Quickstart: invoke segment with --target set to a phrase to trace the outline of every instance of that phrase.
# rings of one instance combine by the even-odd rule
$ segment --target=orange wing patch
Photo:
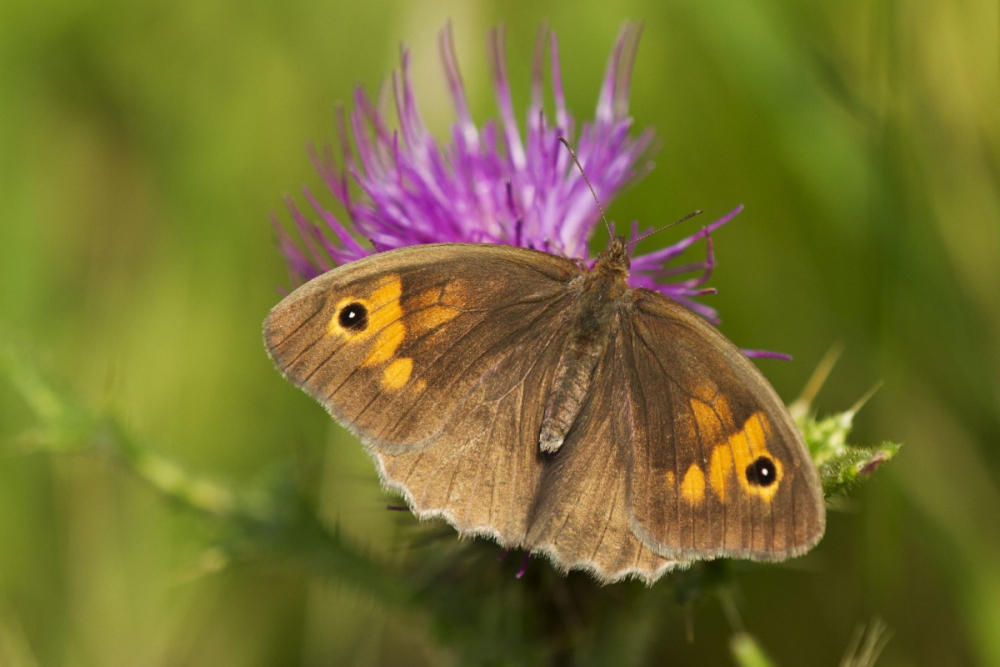
[[[716,445],[713,449],[710,462],[709,479],[712,490],[718,496],[721,501],[725,501],[727,484],[733,471],[734,464],[733,459],[733,455],[727,442]]]
[[[726,439],[726,434],[727,430],[716,411],[711,405],[696,399],[691,399],[690,404],[702,441],[705,445],[710,446]]]
[[[342,337],[351,342],[361,342],[381,331],[390,324],[400,319],[403,313],[398,299],[403,291],[400,277],[394,274],[387,277],[369,297],[350,296],[344,297],[339,301],[327,326],[327,335]],[[356,304],[364,309],[367,319],[367,326],[356,331],[342,326],[340,322],[340,315],[343,309],[351,304]]]
[[[456,309],[444,306],[433,305],[415,313],[412,317],[412,325],[415,333],[419,334],[436,328],[448,322],[456,317],[460,311]]]
[[[364,366],[371,366],[380,364],[392,359],[396,351],[405,339],[407,328],[401,321],[397,320],[386,326],[379,335],[374,346],[362,364]]]
[[[782,464],[769,451],[766,444],[767,437],[771,432],[771,426],[765,414],[758,411],[745,421],[741,430],[737,432],[728,398],[722,393],[713,393],[714,385],[706,382],[695,389],[695,396],[689,402],[702,442],[711,448],[708,476],[708,484],[719,499],[724,501],[734,472],[743,491],[769,501],[777,491],[783,474]],[[747,469],[762,457],[767,458],[774,466],[774,478],[765,485],[754,483],[747,477]]]
[[[681,495],[688,503],[696,505],[703,501],[706,484],[704,474],[697,464],[691,464],[684,476],[680,489]]]
[[[443,292],[443,288],[439,287],[435,287],[424,291],[408,301],[408,307],[414,310],[418,310],[430,307],[436,304],[440,301]]]
[[[440,303],[447,297],[451,301],[459,299],[462,291],[454,281],[445,286],[428,289],[412,297],[407,297],[405,314],[402,302],[403,288],[400,276],[393,274],[386,277],[368,297],[348,296],[339,301],[327,326],[327,335],[340,337],[353,344],[376,338],[361,366],[368,367],[386,365],[381,376],[382,389],[395,392],[407,385],[413,372],[413,358],[396,356],[399,349],[408,336],[418,336],[446,324],[460,314],[460,309]],[[355,306],[364,313],[365,324],[359,328],[344,327],[341,323],[341,312],[350,306]],[[421,381],[414,386],[420,391],[425,383]]]
[[[409,380],[412,370],[412,359],[404,357],[395,360],[386,367],[383,373],[382,384],[384,388],[391,390],[397,390],[402,388]]]
[[[728,433],[735,429],[735,425],[734,420],[728,398],[723,394],[719,394],[713,402],[713,406]]]
[[[369,317],[368,331],[378,332],[400,319],[403,314],[399,299],[402,293],[402,286],[400,278],[395,275],[391,275],[388,280],[371,295],[370,299],[372,307]]]
[[[765,500],[770,500],[776,493],[783,477],[783,467],[780,461],[771,454],[766,445],[766,436],[771,433],[771,426],[765,414],[758,411],[745,421],[743,429],[729,438],[728,444],[734,458],[736,476],[744,490],[749,494],[758,496]],[[775,473],[773,481],[765,486],[753,484],[747,477],[746,471],[755,461],[764,456],[773,464]]]
[[[693,391],[694,395],[699,399],[707,403],[712,403],[718,394],[718,386],[710,380],[706,378],[700,381]]]
[[[420,335],[439,327],[457,317],[461,312],[458,308],[441,304],[447,290],[453,301],[458,281],[451,281],[443,287],[437,287],[426,290],[413,298],[408,298],[406,303],[407,323],[414,335]]]
[[[712,448],[708,472],[708,482],[712,490],[723,502],[726,496],[726,489],[733,467],[733,455],[729,452],[728,434],[734,431],[735,427],[729,402],[726,396],[717,392],[716,386],[709,381],[705,381],[695,389],[696,398],[690,398],[690,404],[701,439],[704,445]]]
[[[327,326],[327,335],[345,338],[349,343],[359,343],[376,336],[374,344],[361,366],[376,366],[391,361],[382,373],[381,382],[383,389],[396,391],[406,385],[412,372],[412,358],[394,358],[407,333],[407,326],[402,322],[403,312],[400,300],[402,293],[402,282],[398,275],[393,274],[386,277],[368,297],[347,296],[339,301]],[[340,319],[343,309],[353,305],[363,309],[366,324],[356,330],[342,326]],[[441,292],[437,289],[432,296],[436,299]]]

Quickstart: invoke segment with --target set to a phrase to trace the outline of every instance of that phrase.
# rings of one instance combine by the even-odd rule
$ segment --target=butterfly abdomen
[[[588,275],[577,298],[568,336],[556,370],[540,429],[539,446],[543,453],[553,453],[558,451],[577,418],[590,390],[597,364],[604,355],[611,336],[616,328],[611,324],[622,299],[630,292],[623,279],[596,271]]]

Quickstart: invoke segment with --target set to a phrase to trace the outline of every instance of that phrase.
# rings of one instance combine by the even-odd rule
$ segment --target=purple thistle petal
[[[692,245],[730,221],[744,209],[742,204],[732,211],[694,234],[689,236],[677,243],[657,251],[646,254],[632,261],[633,269],[635,269],[637,259],[650,267],[662,267],[667,263],[682,254]]]
[[[351,148],[350,134],[348,130],[345,110],[342,104],[338,103],[335,108],[335,124],[342,157],[345,166],[345,170],[355,168],[354,158]],[[332,149],[328,153],[328,159],[326,163],[331,173],[336,173],[335,164],[333,160]],[[346,172],[343,181],[346,191]]]
[[[595,113],[597,125],[604,125],[612,123],[614,119],[613,100],[616,87],[616,81],[623,50],[626,42],[626,36],[630,30],[630,26],[626,24],[620,28],[617,41],[607,64]]]
[[[466,143],[473,147],[478,146],[478,132],[472,119],[455,51],[452,25],[449,20],[439,36],[439,46],[440,56],[447,76],[449,87],[458,118],[457,127]]]
[[[747,357],[754,358],[768,358],[786,361],[792,361],[793,357],[787,354],[770,351],[758,350],[743,349],[741,350]]]
[[[285,202],[293,217],[300,237],[313,266],[317,268],[316,275],[329,270],[332,266],[327,258],[323,256],[315,240],[317,235],[322,235],[318,228],[301,213],[290,197],[286,196]]]
[[[284,256],[294,282],[306,282],[320,273],[309,260],[298,245],[285,230],[278,220],[276,216],[272,214],[270,220],[277,236],[279,248]]]
[[[620,37],[625,43],[623,49],[618,71],[613,102],[613,112],[615,118],[624,118],[628,113],[632,74],[642,31],[642,25],[625,23],[620,31]]]
[[[505,28],[502,24],[489,33],[490,61],[493,72],[496,98],[504,128],[509,160],[515,170],[523,169],[525,162],[524,150],[514,114],[511,94],[506,67],[505,44]]]
[[[548,24],[542,23],[537,32],[533,52],[531,82],[531,104],[529,108],[529,117],[542,110],[544,98],[544,63],[547,37],[549,33]]]
[[[342,249],[328,245],[328,240],[315,226],[311,227],[317,237],[338,265],[369,254],[348,232],[332,213],[322,208],[312,193],[308,188],[303,188],[304,195],[313,207],[320,215],[329,228],[334,232],[341,243]]]
[[[526,573],[530,558],[530,551],[526,551],[524,556],[522,560],[521,566],[515,576],[517,579],[521,579]]]
[[[573,136],[572,118],[568,114],[565,102],[564,90],[562,84],[561,70],[559,59],[557,38],[554,32],[550,32],[550,52],[551,74],[556,110],[556,128],[561,131],[561,135],[571,140]],[[565,169],[569,163],[569,156],[563,151],[558,152],[566,155],[561,160],[560,169]]]

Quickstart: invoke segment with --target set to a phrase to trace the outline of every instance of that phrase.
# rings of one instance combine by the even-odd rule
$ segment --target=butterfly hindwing
[[[623,404],[627,399],[626,393],[628,369],[624,363],[622,343],[612,337],[597,368],[591,392],[565,442],[544,470],[532,515],[528,537],[533,549],[549,554],[562,569],[587,569],[604,584],[632,576],[651,583],[665,572],[683,564],[663,557],[644,545],[630,529],[627,501],[628,491],[628,472],[632,465],[631,428]]]
[[[633,452],[629,483],[629,506],[633,531],[649,546],[664,556],[676,558],[711,558],[721,556],[774,560],[805,552],[821,537],[826,519],[819,479],[800,434],[771,386],[744,354],[701,318],[655,292],[636,289],[635,307],[619,334],[625,346]]]

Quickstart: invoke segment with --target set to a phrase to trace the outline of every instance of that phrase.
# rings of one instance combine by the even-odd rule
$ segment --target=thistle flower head
[[[596,258],[588,249],[588,239],[601,218],[593,195],[559,138],[564,136],[573,146],[599,200],[607,206],[626,184],[642,176],[652,166],[647,157],[654,136],[650,128],[634,136],[627,104],[639,32],[637,26],[624,24],[609,58],[593,120],[579,126],[566,108],[556,36],[543,26],[536,41],[525,135],[516,121],[506,64],[503,27],[490,32],[488,45],[499,118],[479,127],[472,119],[449,25],[440,35],[440,53],[457,117],[446,144],[433,138],[421,119],[409,69],[409,53],[403,49],[401,70],[395,73],[391,83],[399,129],[391,130],[384,115],[360,86],[355,93],[355,109],[348,115],[338,109],[337,119],[342,167],[338,167],[331,148],[310,151],[316,170],[348,217],[348,225],[324,207],[307,187],[304,196],[324,224],[312,223],[290,198],[286,200],[302,241],[298,243],[276,223],[281,247],[295,279],[303,282],[333,267],[376,252],[417,244],[444,242],[484,242],[517,245],[578,259],[592,266]],[[738,213],[740,208],[672,246],[631,258],[631,286],[655,289],[713,320],[716,311],[692,299],[701,294],[714,265],[710,233]],[[691,246],[704,238],[708,252],[702,261],[674,264]],[[549,59],[554,116],[547,115],[543,105],[545,59]],[[637,224],[632,224],[631,239],[641,236]],[[358,241],[367,238],[371,248]]]

